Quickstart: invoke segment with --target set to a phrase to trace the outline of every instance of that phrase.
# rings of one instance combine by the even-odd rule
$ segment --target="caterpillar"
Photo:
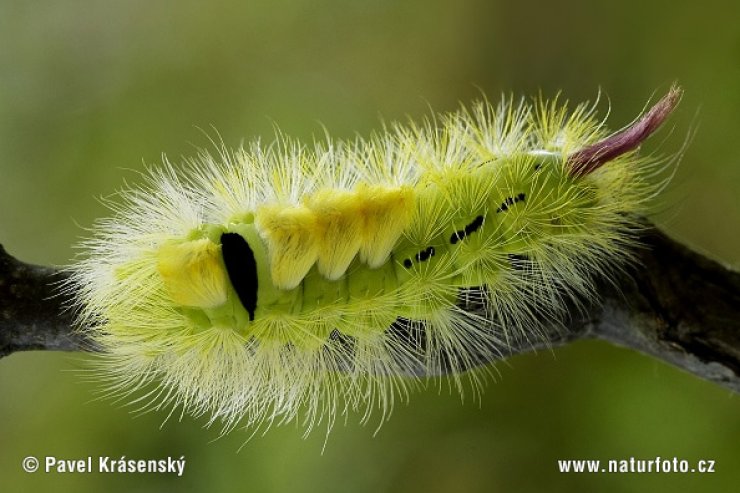
[[[168,161],[148,172],[145,184],[124,189],[111,203],[112,215],[95,223],[92,236],[81,243],[82,255],[69,269],[79,325],[100,350],[101,377],[113,395],[136,396],[146,409],[177,408],[222,424],[225,433],[240,424],[248,428],[293,421],[301,421],[307,430],[324,420],[330,428],[338,416],[357,411],[364,421],[375,410],[385,419],[395,402],[419,384],[419,375],[450,374],[462,392],[461,377],[484,355],[515,339],[537,339],[540,328],[563,320],[565,301],[594,296],[593,281],[617,269],[632,257],[637,219],[658,187],[649,179],[660,159],[638,155],[638,146],[662,124],[680,100],[681,90],[674,86],[660,101],[624,129],[613,134],[595,116],[595,106],[580,104],[571,110],[556,101],[517,102],[505,98],[496,106],[485,100],[419,124],[392,124],[367,139],[319,141],[310,146],[281,135],[267,147],[257,142],[232,152],[220,143],[214,155],[204,150],[177,169]]]

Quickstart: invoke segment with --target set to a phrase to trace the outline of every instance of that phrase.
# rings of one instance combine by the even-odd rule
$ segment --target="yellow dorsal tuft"
[[[377,268],[384,264],[399,238],[412,220],[414,209],[414,192],[411,186],[392,187],[377,185],[358,184],[356,191],[362,204],[360,211],[363,223],[362,234],[362,243],[360,249],[360,260],[366,263],[372,268]]]
[[[293,289],[299,284],[316,261],[319,253],[318,227],[316,215],[312,210],[304,206],[289,206],[276,204],[259,207],[255,216],[255,221],[261,237],[266,242],[270,260],[270,267],[273,284],[280,289]]]
[[[227,278],[221,257],[221,247],[207,239],[200,240],[166,243],[159,248],[157,255],[157,268],[167,291],[173,302],[179,305],[192,307],[211,308],[221,305],[227,301]]]
[[[319,273],[331,280],[339,279],[346,271],[349,265],[357,254],[362,243],[363,223],[362,218],[357,214],[363,207],[362,198],[355,193],[347,191],[326,189],[317,192],[305,198],[304,204],[316,214],[318,240],[320,245],[317,265]]]

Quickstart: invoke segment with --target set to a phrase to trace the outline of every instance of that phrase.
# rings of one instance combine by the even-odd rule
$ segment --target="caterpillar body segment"
[[[545,222],[551,222],[544,205],[538,204],[538,194],[547,193],[544,199],[550,207],[560,208],[557,198],[550,196],[558,188],[557,180],[569,180],[566,174],[553,178],[563,164],[549,163],[541,157],[521,156],[521,164],[505,164],[511,182],[501,184],[494,163],[459,177],[449,168],[443,179],[421,185],[419,205],[413,202],[414,190],[375,187],[375,196],[370,198],[369,186],[361,183],[360,193],[323,190],[305,198],[296,206],[263,206],[252,216],[256,221],[231,223],[223,228],[207,225],[212,240],[200,239],[162,245],[158,253],[160,276],[173,301],[184,307],[210,309],[223,305],[233,309],[233,300],[227,304],[227,278],[251,322],[280,313],[297,317],[319,310],[326,313],[333,310],[340,320],[347,305],[353,305],[364,295],[366,310],[384,299],[383,309],[413,319],[425,320],[436,303],[445,310],[453,306],[458,289],[495,284],[504,271],[516,268],[513,256],[525,258],[533,254],[545,237],[568,231],[564,222],[559,219],[558,230],[537,228],[538,219],[525,204],[528,197]],[[404,219],[409,234],[399,227],[383,230],[384,220],[391,212]],[[425,195],[453,214],[428,214],[436,209],[424,200]],[[386,263],[368,264],[369,255],[385,257]],[[561,197],[563,208],[577,205],[570,196]],[[370,238],[383,247],[379,255],[373,243],[362,241]],[[494,247],[502,259],[497,265],[490,247]],[[389,323],[371,327],[380,332],[387,330]],[[215,293],[210,297],[198,294],[201,290]],[[578,205],[585,208],[595,205],[586,201]],[[237,328],[246,334],[250,332],[249,326]],[[386,197],[391,204],[382,204],[381,199]],[[389,220],[400,224],[398,216]],[[456,203],[455,197],[467,198]],[[419,210],[413,218],[414,205]],[[371,215],[379,211],[380,219]]]
[[[678,102],[679,92],[674,89],[639,120],[618,134],[609,134],[583,104],[571,112],[553,102],[532,107],[504,102],[496,109],[486,102],[419,126],[395,126],[367,141],[321,143],[312,150],[286,139],[266,148],[256,144],[235,154],[222,149],[219,159],[204,154],[180,174],[168,167],[153,174],[149,187],[128,191],[114,218],[100,222],[95,237],[83,245],[89,255],[70,269],[79,298],[80,322],[104,351],[100,363],[113,390],[155,387],[153,408],[169,403],[222,422],[225,428],[293,420],[302,411],[307,429],[324,419],[329,427],[338,414],[358,409],[366,418],[374,408],[385,416],[395,399],[417,384],[401,375],[452,373],[455,384],[460,385],[459,373],[514,338],[536,339],[540,327],[562,319],[564,302],[578,295],[591,296],[593,279],[618,268],[630,255],[635,214],[641,213],[655,186],[646,179],[654,162],[637,154],[634,149],[657,128]]]

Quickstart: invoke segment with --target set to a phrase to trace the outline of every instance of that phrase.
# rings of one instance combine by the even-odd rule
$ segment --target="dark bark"
[[[89,347],[80,333],[73,330],[73,315],[65,306],[67,300],[56,287],[64,278],[65,274],[53,268],[26,264],[15,259],[0,244],[0,358],[16,351],[33,350],[59,350],[74,351]]]
[[[641,235],[642,247],[634,269],[614,284],[602,284],[598,303],[573,309],[565,328],[551,327],[542,340],[534,343],[516,342],[480,356],[480,364],[536,349],[559,346],[579,339],[598,338],[654,356],[703,378],[740,392],[740,274],[692,251],[671,239],[652,226],[647,226]],[[64,273],[53,268],[25,264],[11,257],[0,246],[0,357],[16,351],[45,349],[49,350],[86,351],[95,350],[80,331],[74,331],[72,314],[65,307],[66,300],[56,287],[65,277]]]

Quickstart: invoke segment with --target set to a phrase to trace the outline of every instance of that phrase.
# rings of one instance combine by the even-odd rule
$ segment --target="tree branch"
[[[56,350],[73,351],[87,349],[91,347],[80,333],[73,330],[73,314],[64,308],[69,300],[54,287],[65,279],[65,274],[53,268],[28,264],[19,261],[8,254],[0,244],[0,357],[19,351],[32,350]]]
[[[700,377],[740,392],[740,274],[694,252],[669,238],[651,225],[647,225],[640,238],[644,246],[639,255],[638,269],[618,281],[614,287],[605,283],[600,286],[600,301],[584,308],[573,307],[566,329],[553,327],[545,333],[541,341],[531,342],[515,341],[511,346],[498,348],[489,354],[479,356],[481,364],[538,349],[560,346],[579,339],[597,338],[634,349],[661,359]],[[82,333],[73,329],[73,315],[63,307],[67,301],[54,286],[64,280],[66,274],[53,268],[25,264],[12,257],[0,246],[0,357],[19,351],[40,349],[73,351],[78,350],[90,351],[95,349]]]

